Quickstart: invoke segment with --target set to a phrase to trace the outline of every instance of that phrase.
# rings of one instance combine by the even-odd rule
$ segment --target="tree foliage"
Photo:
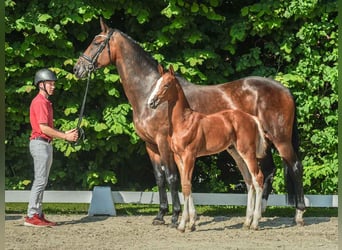
[[[276,1],[266,0],[228,1],[214,0],[192,1],[183,0],[147,1],[119,0],[99,1],[76,0],[71,2],[58,0],[44,2],[35,0],[20,2],[5,0],[6,39],[5,43],[6,115],[6,188],[28,189],[32,178],[32,161],[28,149],[28,139],[30,131],[28,107],[36,92],[32,84],[35,71],[43,67],[50,67],[57,73],[58,79],[56,94],[52,97],[56,127],[65,130],[76,126],[86,81],[75,79],[72,69],[79,55],[100,30],[98,18],[102,15],[111,27],[120,29],[132,37],[157,60],[165,65],[170,63],[187,79],[198,84],[211,84],[229,81],[249,75],[257,75],[275,78],[291,90],[296,100],[298,122],[301,141],[301,157],[304,167],[304,183],[305,193],[337,193],[337,2],[326,0],[304,0]],[[88,189],[96,185],[109,184],[115,189],[128,189],[132,190],[151,189],[155,184],[150,163],[142,142],[134,131],[131,108],[127,101],[114,65],[98,71],[92,76],[83,125],[87,139],[80,145],[74,146],[63,141],[55,141],[54,162],[50,177],[49,187],[55,189]],[[234,191],[241,178],[226,162],[227,156],[202,158],[198,161],[194,187],[207,192]],[[281,160],[277,157],[278,170],[274,184],[275,192],[284,192]]]

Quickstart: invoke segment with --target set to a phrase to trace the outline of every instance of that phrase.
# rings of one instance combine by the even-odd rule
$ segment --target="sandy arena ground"
[[[200,216],[197,225],[196,231],[181,233],[167,225],[152,226],[153,216],[121,216],[111,217],[105,216],[69,215],[47,215],[48,219],[58,222],[58,226],[47,228],[35,228],[23,226],[24,215],[12,215],[6,215],[5,224],[6,250],[17,249],[23,250],[28,249],[60,249],[71,250],[76,249],[80,250],[87,249],[95,250],[100,249],[213,249],[249,249],[253,250],[260,249],[287,249],[291,250],[302,249],[310,249],[317,250],[322,249],[333,250],[338,249],[338,217],[305,217],[306,226],[300,227],[292,225],[292,218],[276,217],[263,218],[260,224],[261,229],[257,231],[242,229],[243,217],[209,216]],[[164,218],[168,224],[171,218],[168,216]]]

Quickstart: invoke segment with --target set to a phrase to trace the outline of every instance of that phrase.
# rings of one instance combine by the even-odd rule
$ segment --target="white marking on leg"
[[[186,231],[185,230],[187,220],[188,222],[189,212],[189,196],[185,197],[184,195],[184,203],[183,212],[181,218],[180,223],[177,229],[182,232]]]
[[[190,193],[189,198],[189,227],[191,231],[194,231],[195,229],[196,216],[196,211],[193,200],[192,193]]]
[[[263,187],[262,189],[254,176],[252,176],[255,190],[255,205],[253,217],[253,221],[251,227],[251,228],[255,230],[259,229],[259,227],[258,225],[261,218],[262,210],[262,199]]]
[[[246,215],[246,219],[244,225],[245,227],[249,228],[253,218],[254,204],[254,200],[253,198],[254,194],[254,190],[252,186],[253,185],[250,185],[246,184],[248,192],[247,195],[247,202]]]
[[[303,213],[304,215],[305,209],[304,211],[297,209],[296,208],[295,220],[296,224],[300,226],[304,226]]]

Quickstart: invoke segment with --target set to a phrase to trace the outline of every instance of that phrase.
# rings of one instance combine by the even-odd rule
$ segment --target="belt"
[[[51,141],[53,140],[42,137],[38,136],[38,137],[32,139],[34,140],[38,140],[43,141],[49,143],[53,142]]]

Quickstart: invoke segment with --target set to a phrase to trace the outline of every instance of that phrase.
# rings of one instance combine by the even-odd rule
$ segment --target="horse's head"
[[[157,81],[153,90],[148,100],[148,106],[154,109],[158,107],[158,105],[162,103],[171,99],[173,94],[176,86],[177,78],[175,77],[174,70],[172,65],[170,65],[169,69],[170,70],[166,72],[165,73],[163,68],[159,63],[158,68],[159,72],[161,76]]]
[[[101,33],[97,34],[91,43],[81,56],[79,58],[74,67],[74,73],[76,77],[81,78],[85,76],[89,72],[95,71],[98,68],[104,67],[112,63],[112,59],[115,55],[111,51],[110,41],[114,31],[114,30],[108,27],[100,17]]]

